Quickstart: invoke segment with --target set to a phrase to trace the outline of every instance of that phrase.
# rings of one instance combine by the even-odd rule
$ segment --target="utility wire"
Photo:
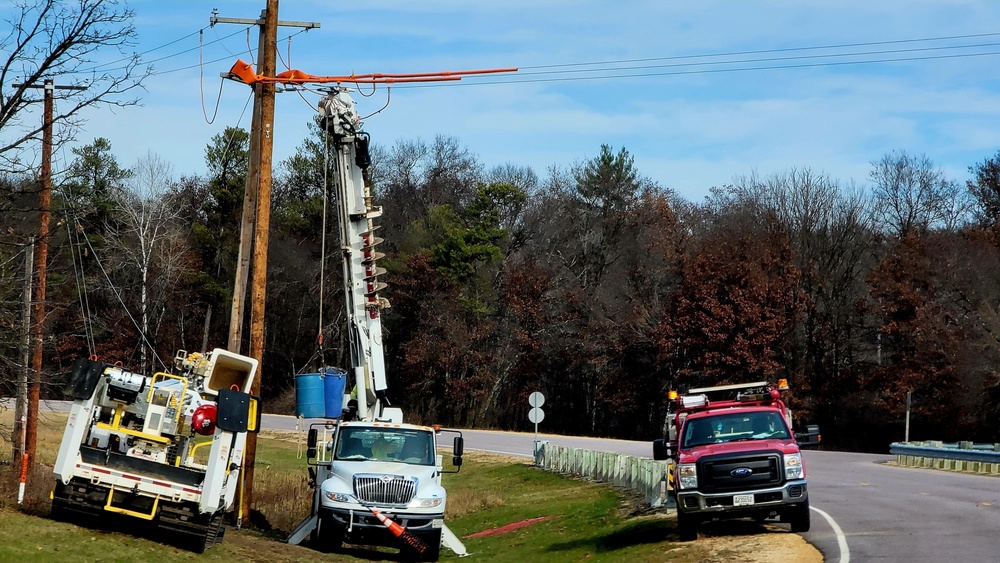
[[[139,324],[133,316],[121,296],[122,290],[115,286],[110,277],[96,253],[85,231],[82,238],[86,243],[106,281],[112,292],[118,300],[126,314],[139,334],[144,344],[148,347],[152,354],[154,359],[160,364],[164,371],[167,371],[167,366],[159,356]]]
[[[99,68],[124,62],[133,60],[137,56],[145,55],[167,47],[180,42],[195,35],[203,32],[207,26],[199,30],[159,46],[137,53],[132,56],[122,58],[117,60],[99,64],[92,68],[81,72],[86,72],[95,71]]]
[[[67,72],[67,74],[87,74],[99,71],[103,67],[119,63],[133,60],[135,55],[128,57],[105,63],[99,64],[91,68]],[[203,28],[199,30],[180,38],[148,50],[135,54],[139,56],[155,51],[202,33],[207,28]],[[162,61],[194,51],[199,50],[202,46],[200,45],[147,61],[143,61],[144,65]],[[243,28],[232,33],[205,43],[205,46],[217,43],[243,32]],[[101,72],[108,72],[124,70],[128,67],[118,67],[101,70]],[[152,74],[161,74],[164,72],[155,72]]]
[[[1000,51],[991,51],[987,52],[913,57],[890,58],[856,61],[844,61],[822,62],[782,65],[733,68],[698,69],[663,72],[620,74],[611,74],[600,76],[577,76],[573,77],[495,80],[477,80],[473,77],[464,77],[462,81],[446,82],[437,82],[422,84],[397,84],[396,87],[402,89],[435,88],[507,84],[564,82],[620,79],[625,78],[642,78],[666,76],[725,73],[807,68],[826,67],[916,61],[951,59],[1000,55]],[[631,70],[626,68],[618,70]]]
[[[558,70],[535,72],[519,72],[518,75],[539,75],[628,70],[640,70],[662,68],[693,67],[715,65],[774,62],[798,60],[829,59],[844,57],[859,57],[875,55],[889,55],[907,53],[971,48],[994,47],[1000,46],[1000,42],[969,45],[931,47],[839,53],[759,58],[678,63],[658,65],[628,66],[615,67],[613,66],[574,70]]]
[[[524,70],[605,64],[620,64],[640,62],[647,62],[669,60],[679,60],[695,58],[708,58],[749,55],[831,49],[839,49],[853,47],[864,47],[882,45],[901,44],[940,41],[1000,36],[1000,32],[994,33],[973,34],[915,39],[892,40],[872,42],[866,42],[800,47],[777,48],[773,49],[740,51],[686,55],[603,61],[527,66],[521,66],[520,69]]]

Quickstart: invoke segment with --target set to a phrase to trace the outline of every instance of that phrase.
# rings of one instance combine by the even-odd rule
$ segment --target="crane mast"
[[[360,121],[353,102],[344,88],[336,88],[319,103],[322,126],[332,136],[335,152],[336,183],[345,294],[345,304],[349,330],[350,366],[356,383],[357,419],[364,421],[373,421],[387,416],[386,379],[381,322],[381,309],[389,307],[389,301],[377,294],[387,285],[377,279],[385,270],[376,264],[384,255],[375,249],[383,240],[373,235],[377,227],[372,221],[382,215],[382,207],[373,205],[370,186],[366,182],[366,171],[370,163],[368,134],[360,131]]]

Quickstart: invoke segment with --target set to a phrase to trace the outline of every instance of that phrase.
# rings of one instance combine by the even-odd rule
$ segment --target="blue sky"
[[[517,66],[523,70],[515,75],[463,80],[461,84],[392,88],[390,106],[364,124],[374,142],[390,146],[400,139],[432,141],[438,134],[456,137],[488,167],[508,163],[531,166],[541,177],[551,165],[564,166],[596,156],[602,143],[630,150],[640,173],[696,202],[711,188],[748,174],[768,175],[806,166],[847,184],[865,185],[871,162],[894,150],[926,155],[952,179],[965,182],[968,167],[996,154],[1000,146],[1000,7],[994,0],[768,1],[570,1],[366,0],[283,0],[279,19],[321,22],[322,28],[302,33],[286,27],[278,32],[282,58],[290,51],[291,67],[319,75],[377,72],[410,72]],[[204,146],[227,126],[249,127],[248,87],[228,80],[223,87],[218,115],[211,125],[203,117],[201,95],[211,116],[219,92],[220,76],[237,58],[250,59],[244,26],[221,24],[207,28],[213,6],[222,17],[256,18],[265,0],[204,2],[141,0],[128,3],[136,13],[141,53],[194,33],[184,41],[144,54],[158,73],[147,81],[141,107],[91,113],[79,141],[108,137],[121,165],[127,166],[150,151],[173,164],[175,175],[204,173]],[[291,155],[303,138],[318,95],[281,93],[276,100],[275,163]],[[386,101],[384,87],[369,99],[355,94],[362,115],[377,111]],[[199,78],[198,30],[204,28],[202,50],[204,81]],[[903,58],[912,60],[858,64],[862,61]],[[249,43],[256,49],[257,29],[252,29]]]

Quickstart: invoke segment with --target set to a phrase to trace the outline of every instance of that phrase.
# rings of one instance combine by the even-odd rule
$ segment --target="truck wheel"
[[[794,508],[789,520],[791,525],[791,531],[795,533],[800,533],[809,532],[811,524],[809,504],[807,500]]]
[[[421,534],[417,537],[427,545],[427,550],[422,554],[406,546],[402,547],[400,553],[404,561],[424,561],[435,562],[439,560],[442,534],[441,530],[437,530],[436,532],[428,534]]]
[[[698,519],[694,516],[677,509],[677,530],[680,541],[686,542],[696,540],[697,536]]]
[[[319,520],[319,528],[316,537],[317,546],[320,551],[328,553],[338,550],[342,545],[345,531],[343,527],[336,523],[330,514],[321,513]]]

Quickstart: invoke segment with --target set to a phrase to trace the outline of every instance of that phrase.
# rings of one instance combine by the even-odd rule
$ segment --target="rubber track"
[[[216,543],[222,526],[222,512],[213,515],[205,514],[200,514],[192,510],[188,506],[168,505],[161,504],[158,520],[158,527],[171,541],[181,543],[195,551],[201,553]]]
[[[65,498],[54,497],[52,501],[52,517],[61,521],[77,521],[84,522],[99,516],[103,510],[95,508],[92,504]]]
[[[218,541],[222,525],[223,515],[221,511],[213,515],[198,513],[196,507],[190,504],[183,505],[165,502],[161,499],[158,516],[151,524],[156,527],[155,536],[166,542],[201,553]],[[103,489],[97,488],[74,481],[73,491],[69,492],[60,484],[56,485],[52,501],[52,515],[53,519],[91,524],[105,514],[103,502],[96,502],[96,498],[107,498]],[[82,486],[88,490],[86,494],[75,489]]]

